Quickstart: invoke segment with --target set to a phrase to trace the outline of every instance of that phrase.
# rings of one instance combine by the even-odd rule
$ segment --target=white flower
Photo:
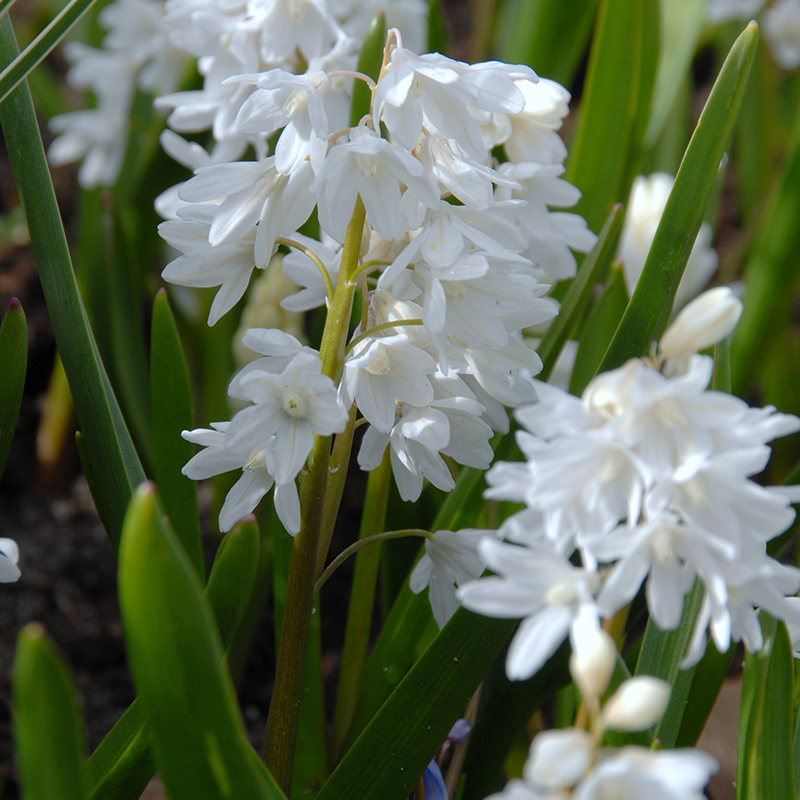
[[[442,628],[457,609],[459,604],[456,598],[456,587],[479,577],[483,569],[483,564],[477,550],[478,542],[488,531],[476,529],[466,529],[455,532],[446,530],[437,531],[432,538],[426,538],[425,547],[425,554],[413,570],[410,579],[410,589],[417,594],[429,587],[429,597],[433,614],[438,626]]]
[[[562,164],[567,154],[566,148],[558,132],[569,109],[570,94],[564,87],[552,80],[540,78],[538,82],[527,80],[519,80],[515,83],[522,93],[525,101],[524,108],[519,112],[509,116],[510,130],[509,135],[496,143],[502,144],[510,160],[516,162],[536,162],[540,164]]]
[[[479,545],[479,551],[487,566],[498,576],[481,579],[458,588],[457,597],[466,608],[485,615],[503,618],[524,618],[514,637],[507,656],[506,669],[510,680],[524,680],[535,674],[570,633],[574,643],[583,629],[596,627],[597,614],[594,607],[593,592],[599,581],[599,576],[576,567],[546,548],[520,547],[503,544],[486,537]]]
[[[161,223],[158,230],[160,236],[183,255],[170,262],[162,272],[162,277],[169,282],[183,286],[200,287],[221,286],[209,310],[208,324],[213,325],[239,301],[247,289],[252,272],[255,267],[253,252],[255,237],[254,231],[248,232],[238,239],[228,241],[215,247],[209,243],[209,232],[218,208],[212,205],[193,204],[179,208],[180,216]]]
[[[389,434],[394,426],[397,401],[420,407],[429,405],[434,399],[433,386],[426,376],[435,371],[435,362],[429,354],[412,344],[402,332],[394,335],[368,337],[357,344],[346,358],[341,387],[344,403],[347,407],[354,401],[365,418],[381,433]]]
[[[531,746],[529,758],[524,768],[525,781],[544,791],[557,791],[574,786],[590,769],[595,749],[591,734],[587,731],[574,728],[568,728],[560,730],[549,730],[541,732],[535,737]]]
[[[322,185],[321,202],[319,206],[320,223],[324,230],[337,241],[342,242],[356,202],[356,196],[360,195],[366,209],[367,218],[375,231],[384,239],[390,239],[404,232],[402,216],[400,212],[401,182],[426,205],[439,204],[439,193],[434,182],[416,158],[391,144],[365,125],[351,130],[347,141],[337,143],[330,149],[319,181]]]
[[[674,177],[665,173],[655,173],[648,177],[636,176],[632,186],[617,256],[623,261],[623,272],[629,296],[633,294],[642,271],[674,183]],[[709,280],[716,269],[718,261],[716,253],[710,246],[712,232],[708,223],[703,223],[693,247],[675,298],[675,308],[680,308],[689,300],[696,296]]]
[[[573,800],[606,800],[610,798],[657,798],[661,800],[704,800],[703,788],[712,774],[718,770],[718,765],[714,758],[700,750],[688,749],[652,751],[646,748],[630,746],[611,751],[597,763],[591,772],[572,794]]]
[[[724,339],[731,334],[741,315],[743,304],[728,287],[718,287],[702,293],[683,308],[666,331],[659,342],[659,353],[669,359],[675,359],[698,352],[711,346]]]
[[[17,544],[14,540],[7,538],[0,538],[0,582],[4,583],[17,581],[21,574],[18,566],[19,552]]]
[[[325,436],[343,431],[347,421],[347,414],[338,401],[333,381],[321,373],[321,362],[315,354],[300,351],[280,373],[267,372],[257,368],[251,369],[238,383],[238,390],[243,398],[251,401],[254,405],[237,412],[225,434],[233,447],[249,442],[268,442],[263,455],[267,469],[279,485],[287,483],[296,477],[312,449],[314,433]]]
[[[668,682],[646,675],[640,675],[625,681],[603,707],[602,718],[605,729],[621,731],[641,731],[652,727],[663,715],[668,705],[672,689]]]
[[[800,65],[800,0],[778,0],[765,11],[763,21],[764,33],[769,43],[776,62],[784,69],[791,70]]]

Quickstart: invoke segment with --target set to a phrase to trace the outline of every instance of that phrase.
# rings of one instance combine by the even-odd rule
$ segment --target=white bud
[[[602,715],[604,728],[620,731],[641,731],[650,728],[661,718],[667,707],[672,689],[666,681],[645,675],[632,678],[622,684],[603,709]]]
[[[605,630],[597,629],[594,634],[580,639],[570,658],[570,669],[572,676],[582,695],[587,698],[599,698],[607,688],[614,670],[617,659],[617,650],[613,639]]]
[[[569,728],[560,730],[548,730],[537,735],[532,744],[529,758],[524,768],[524,777],[527,782],[547,791],[556,791],[573,786],[582,778],[591,766],[593,754],[593,743],[591,735],[586,731],[575,728]]]
[[[659,344],[659,353],[669,359],[696,353],[715,344],[728,336],[736,325],[742,312],[743,304],[728,287],[717,287],[703,293],[683,308],[663,336]]]

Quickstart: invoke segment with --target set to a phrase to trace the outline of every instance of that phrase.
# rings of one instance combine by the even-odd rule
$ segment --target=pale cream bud
[[[549,792],[568,788],[577,783],[591,767],[594,750],[593,741],[589,732],[575,728],[569,728],[560,730],[548,730],[537,735],[532,744],[529,758],[524,769],[524,777],[526,781]]]
[[[581,638],[571,656],[570,661],[570,670],[573,678],[582,695],[587,698],[598,698],[605,692],[611,679],[617,660],[617,650],[613,639],[605,630],[598,629],[593,635]]]
[[[645,730],[653,726],[663,715],[669,702],[671,691],[669,683],[651,676],[644,675],[632,678],[622,684],[602,710],[603,728],[628,732]]]
[[[717,287],[703,293],[685,307],[666,331],[659,344],[659,353],[668,359],[672,359],[698,352],[715,344],[728,336],[736,325],[742,312],[743,304],[728,287]]]

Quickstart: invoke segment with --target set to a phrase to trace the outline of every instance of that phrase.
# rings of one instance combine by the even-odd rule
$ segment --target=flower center
[[[559,606],[566,606],[571,605],[577,602],[577,596],[573,586],[565,582],[559,582],[550,587],[545,594],[544,599],[548,605]]]
[[[306,416],[307,411],[305,398],[301,395],[293,394],[284,395],[282,404],[284,412],[291,417],[296,418],[300,418]]]
[[[366,371],[374,375],[385,375],[389,373],[391,369],[391,362],[384,346],[378,344],[374,361],[365,367]]]

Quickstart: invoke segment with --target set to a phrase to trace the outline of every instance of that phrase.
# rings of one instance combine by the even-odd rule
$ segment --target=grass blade
[[[649,112],[658,52],[658,4],[648,0],[603,0],[599,9],[582,102],[579,126],[569,154],[566,178],[580,189],[583,195],[574,210],[585,217],[590,229],[598,231],[616,202],[626,203],[637,163],[641,155],[644,129]]]
[[[55,47],[96,0],[70,0],[65,6],[31,43],[0,72],[0,105],[9,95],[26,77]]]
[[[14,735],[24,796],[26,800],[82,800],[85,796],[82,783],[81,766],[84,746],[81,715],[76,691],[67,667],[51,646],[41,625],[34,622],[23,629],[19,637],[14,665],[13,685],[14,693]]]
[[[14,433],[21,404],[27,365],[27,331],[26,318],[19,300],[12,298],[0,327],[0,369],[4,378],[0,382],[0,477],[2,474]]]
[[[164,507],[171,524],[201,580],[205,579],[200,533],[196,484],[181,473],[181,469],[194,455],[194,446],[181,437],[181,431],[194,428],[189,374],[180,338],[165,290],[161,289],[154,302],[151,329],[150,383],[151,389],[153,457],[154,475]]]
[[[59,351],[69,380],[77,414],[98,483],[102,484],[108,496],[108,532],[113,544],[117,546],[127,503],[133,490],[145,477],[98,352],[78,290],[29,92],[23,83],[0,106],[0,118],[14,174],[23,204],[41,280]],[[13,32],[7,15],[0,20],[0,63],[9,63],[18,52]]]
[[[671,313],[677,289],[703,219],[707,202],[713,188],[719,165],[728,142],[744,92],[757,47],[758,27],[752,22],[735,42],[712,89],[685,154],[639,281],[614,338],[604,358],[601,371],[617,368],[630,359],[647,353],[653,340],[661,336]]]
[[[134,681],[141,697],[157,765],[172,800],[217,800],[221,797],[281,800],[284,796],[247,742],[230,677],[222,662],[223,650],[208,602],[202,597],[200,584],[174,534],[163,523],[152,485],[145,484],[136,492],[126,519],[120,546],[120,603]]]

